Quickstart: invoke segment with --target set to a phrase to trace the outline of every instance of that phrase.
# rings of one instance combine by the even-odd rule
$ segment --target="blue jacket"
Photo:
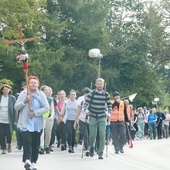
[[[20,111],[18,123],[18,127],[21,128],[27,128],[28,122],[29,116],[28,118],[29,112],[29,107],[28,103],[27,103],[23,105],[23,102],[27,94],[27,92],[26,91],[22,91],[19,95],[19,96],[15,104],[15,109],[18,111]],[[39,109],[33,110],[35,115],[35,116],[39,118],[39,124],[40,122],[39,126],[41,130],[42,129],[44,128],[44,124],[43,115],[44,114],[48,111],[49,111],[49,105],[47,99],[45,95],[42,91],[38,90],[36,90],[35,95],[38,98],[42,101],[43,105]]]
[[[154,114],[149,114],[148,119],[148,123],[152,124],[156,124],[157,118],[156,114],[152,113]]]

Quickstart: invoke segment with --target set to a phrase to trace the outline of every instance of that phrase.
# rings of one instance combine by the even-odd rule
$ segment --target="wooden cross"
[[[22,27],[20,26],[18,26],[19,38],[21,39],[15,40],[5,40],[5,43],[8,45],[16,43],[21,44],[22,49],[24,52],[24,44],[27,42],[33,41],[37,41],[39,39],[37,37],[29,38],[27,38],[23,39],[22,36]]]

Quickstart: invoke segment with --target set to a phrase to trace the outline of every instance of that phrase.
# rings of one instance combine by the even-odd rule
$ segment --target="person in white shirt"
[[[86,151],[86,156],[89,156],[89,124],[88,117],[85,111],[82,109],[86,98],[88,94],[91,90],[89,88],[85,88],[83,89],[84,95],[78,98],[78,105],[77,112],[74,123],[74,127],[76,130],[77,126],[78,125],[83,136],[84,144]]]
[[[167,109],[165,112],[165,120],[163,120],[163,123],[164,135],[166,139],[169,137],[169,126],[170,118],[170,114]]]

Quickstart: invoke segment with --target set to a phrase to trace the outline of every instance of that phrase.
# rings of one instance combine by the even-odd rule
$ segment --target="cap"
[[[83,93],[89,93],[91,90],[87,87],[86,86],[83,90]]]
[[[113,97],[118,96],[120,96],[119,92],[117,91],[116,90],[113,94]]]

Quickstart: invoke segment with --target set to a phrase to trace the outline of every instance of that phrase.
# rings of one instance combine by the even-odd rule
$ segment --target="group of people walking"
[[[170,114],[168,110],[165,110],[165,112],[162,112],[159,106],[157,109],[154,108],[146,110],[148,109],[145,107],[143,108],[141,107],[136,110],[137,109],[132,109],[133,115],[134,115],[134,119],[133,124],[132,124],[135,129],[136,133],[136,138],[137,140],[146,138],[150,138],[150,140],[157,139],[167,138],[169,137],[170,121]]]
[[[61,90],[55,98],[52,98],[52,90],[48,85],[41,86],[39,91],[39,79],[34,76],[28,76],[28,86],[21,91],[17,99],[12,95],[11,87],[7,85],[3,85],[1,89],[0,100],[0,143],[3,155],[6,151],[11,152],[11,141],[12,131],[17,128],[22,135],[22,142],[17,142],[20,143],[19,149],[23,146],[23,156],[24,168],[27,170],[37,170],[37,162],[39,154],[50,153],[52,150],[52,146],[57,136],[57,147],[61,147],[62,151],[66,150],[70,153],[74,153],[76,130],[79,129],[84,142],[84,148],[86,151],[86,156],[93,156],[96,150],[99,159],[103,159],[103,153],[106,141],[106,127],[108,126],[111,132],[110,134],[114,148],[115,154],[124,153],[124,149],[123,148],[126,142],[129,142],[130,137],[128,132],[133,126],[136,132],[137,138],[142,138],[144,135],[144,125],[150,125],[145,130],[150,132],[150,139],[155,139],[156,137],[155,129],[157,121],[157,127],[162,126],[162,122],[166,121],[165,125],[167,131],[167,124],[170,119],[170,117],[163,114],[159,109],[155,115],[152,109],[149,112],[146,119],[142,108],[138,108],[138,115],[135,110],[129,105],[128,100],[124,101],[120,99],[120,95],[118,91],[113,92],[113,100],[111,100],[110,94],[104,90],[104,79],[98,78],[95,83],[96,88],[93,91],[86,87],[83,91],[83,96],[76,99],[76,90],[71,90],[67,99],[65,90]],[[158,131],[158,139],[161,138],[162,131]],[[166,137],[169,137],[169,131],[166,132]]]

